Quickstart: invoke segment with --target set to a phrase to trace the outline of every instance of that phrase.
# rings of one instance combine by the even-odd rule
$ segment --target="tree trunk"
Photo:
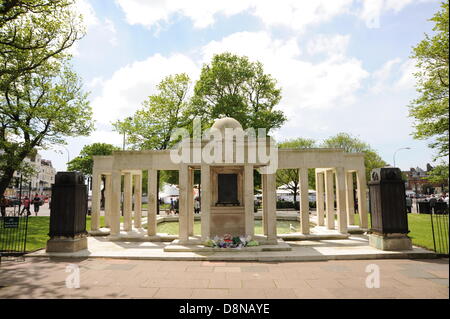
[[[14,169],[10,167],[7,167],[4,172],[3,176],[1,176],[0,181],[0,195],[2,195],[4,194],[14,175]]]

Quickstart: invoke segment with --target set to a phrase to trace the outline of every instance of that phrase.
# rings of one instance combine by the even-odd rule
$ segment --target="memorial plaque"
[[[238,196],[237,174],[218,174],[218,204],[227,205],[239,205]]]

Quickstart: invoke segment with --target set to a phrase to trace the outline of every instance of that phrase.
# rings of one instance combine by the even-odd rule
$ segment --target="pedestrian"
[[[194,210],[195,214],[199,214],[200,212],[200,202],[198,198],[199,197],[195,198],[194,205]]]
[[[31,216],[30,207],[31,202],[27,195],[24,199],[23,202],[24,207],[23,207],[21,212],[20,215],[22,215],[24,211],[28,211],[27,212],[28,217],[30,214]]]
[[[170,205],[170,209],[169,214],[172,214],[174,211],[174,202],[172,197],[170,200],[171,201]]]
[[[9,202],[7,198],[3,195],[1,195],[0,198],[0,205],[1,217],[5,217],[6,215],[6,207],[8,206]]]
[[[407,196],[406,197],[406,205],[407,213],[411,213],[412,211],[412,201],[411,197]]]
[[[39,211],[39,209],[41,205],[41,199],[38,194],[35,194],[35,196],[32,201],[33,203],[35,216],[37,216]]]

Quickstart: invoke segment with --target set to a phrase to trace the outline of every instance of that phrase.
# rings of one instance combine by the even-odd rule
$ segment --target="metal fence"
[[[24,255],[26,251],[26,246],[28,227],[28,216],[26,213],[22,215],[18,213],[11,214],[11,213],[3,217],[0,217],[0,262],[2,257],[20,257]]]
[[[443,208],[433,207],[430,214],[432,231],[434,248],[434,251],[438,253],[438,254],[449,255],[449,210],[447,205]]]

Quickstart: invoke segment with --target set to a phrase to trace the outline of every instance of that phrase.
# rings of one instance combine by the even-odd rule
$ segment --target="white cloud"
[[[380,28],[380,16],[384,13],[391,11],[397,13],[403,9],[407,6],[416,3],[435,1],[433,0],[358,0],[362,3],[362,7],[358,10],[357,15],[359,18],[363,20],[368,28]]]
[[[400,79],[396,82],[395,87],[399,89],[413,89],[415,86],[416,82],[416,78],[414,77],[414,73],[418,72],[419,70],[416,66],[417,61],[413,59],[410,59],[406,61],[400,66],[401,75]]]
[[[272,1],[268,0],[237,0],[221,1],[199,0],[194,1],[174,0],[160,0],[156,1],[134,0],[116,0],[125,13],[128,23],[133,24],[140,24],[150,28],[159,26],[163,23],[168,23],[172,17],[178,14],[187,17],[192,20],[195,28],[204,28],[212,25],[215,21],[215,16],[220,14],[226,16],[230,16],[248,11],[251,14],[259,18],[268,26],[286,26],[298,30],[302,30],[305,26],[328,20],[334,16],[348,11],[353,0],[336,0],[332,1],[326,0],[305,1],[291,0]]]
[[[128,24],[140,24],[150,28],[155,27],[160,28],[162,24],[170,23],[178,14],[191,19],[195,28],[204,28],[214,24],[217,15],[230,16],[246,12],[260,19],[268,27],[279,26],[287,27],[297,31],[303,31],[307,26],[317,24],[331,20],[333,17],[344,14],[353,14],[364,21],[368,28],[378,28],[380,24],[380,16],[384,13],[390,11],[397,12],[414,3],[434,0],[316,0],[312,1],[290,0],[234,0],[222,1],[200,0],[187,1],[183,0],[115,0],[125,13]]]
[[[402,61],[399,57],[385,62],[381,68],[377,70],[371,75],[372,81],[372,85],[369,90],[372,93],[378,94],[384,92],[389,92],[414,89],[416,80],[413,75],[417,70],[415,60],[409,59]]]
[[[350,39],[350,35],[318,35],[312,40],[307,44],[308,52],[311,55],[317,54],[324,53],[330,56],[340,56],[345,55]]]
[[[257,60],[263,63],[265,72],[269,73],[278,81],[278,85],[282,88],[282,99],[279,106],[293,122],[299,119],[299,108],[328,108],[345,105],[354,102],[355,94],[368,74],[362,67],[361,61],[341,55],[330,55],[315,64],[300,58],[300,49],[295,38],[284,40],[275,39],[265,32],[239,32],[231,35],[219,41],[213,41],[202,48],[204,62],[210,60],[213,54],[227,51],[247,56],[253,61]],[[341,43],[348,43],[348,36],[344,36],[340,39],[346,39]],[[345,52],[345,45],[342,44],[340,52]]]
[[[99,20],[94,9],[88,0],[77,0],[75,3],[75,9],[77,13],[82,15],[83,17],[83,21],[84,25],[88,28],[95,26],[99,24]]]
[[[379,93],[390,88],[390,83],[392,75],[393,69],[394,67],[400,63],[401,63],[401,59],[399,58],[395,58],[384,63],[382,67],[378,70],[373,73],[372,76],[374,84],[373,85],[370,89],[371,92],[375,93]]]
[[[199,68],[194,64],[192,60],[185,56],[180,54],[176,54],[166,57],[156,54],[143,61],[135,62],[116,71],[111,78],[103,82],[102,89],[100,95],[92,101],[92,105],[94,112],[94,117],[99,123],[106,124],[133,114],[137,109],[141,107],[141,103],[150,95],[155,93],[155,86],[166,76],[172,74],[185,72],[192,76],[198,77]]]

